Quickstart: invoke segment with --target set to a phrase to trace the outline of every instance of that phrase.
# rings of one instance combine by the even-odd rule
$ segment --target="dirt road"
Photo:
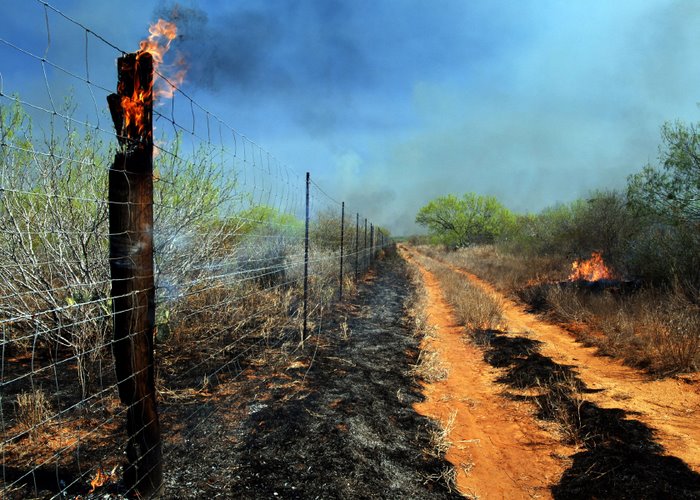
[[[613,359],[596,355],[595,349],[588,348],[575,341],[568,332],[525,311],[524,307],[505,297],[489,284],[467,271],[448,266],[501,302],[508,328],[494,337],[484,352],[484,359],[500,370],[499,382],[506,384],[509,397],[537,402],[535,397],[529,397],[523,393],[548,377],[566,375],[580,390],[575,417],[587,436],[580,444],[580,450],[572,456],[573,461],[552,490],[554,497],[700,498],[700,439],[700,387],[696,377],[673,378],[656,380]]]
[[[501,387],[496,381],[499,372],[485,363],[481,350],[465,341],[464,329],[457,324],[452,311],[445,300],[436,277],[421,265],[404,249],[401,254],[421,271],[428,297],[428,320],[436,329],[433,340],[427,339],[424,348],[438,352],[450,372],[445,380],[424,385],[426,400],[415,405],[418,412],[431,418],[437,418],[446,426],[452,415],[454,425],[448,439],[453,443],[446,456],[457,470],[457,486],[462,493],[472,498],[537,498],[550,496],[549,487],[558,481],[567,464],[563,458],[571,454],[574,450],[560,443],[557,438],[537,424],[528,405],[500,397]]]
[[[700,472],[700,386],[697,375],[675,378],[655,379],[638,370],[625,366],[621,361],[597,355],[595,348],[589,348],[576,341],[565,329],[541,320],[532,314],[526,312],[525,307],[504,296],[488,283],[467,271],[457,270],[501,302],[511,331],[529,333],[531,337],[542,342],[541,352],[560,364],[575,366],[579,376],[593,392],[588,398],[603,407],[624,409],[655,429],[657,438],[668,454],[681,458],[696,472]]]

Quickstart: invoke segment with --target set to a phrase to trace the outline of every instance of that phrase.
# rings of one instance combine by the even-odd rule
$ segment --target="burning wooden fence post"
[[[148,497],[158,494],[162,487],[162,450],[155,392],[153,338],[155,319],[155,299],[153,249],[153,138],[152,134],[153,74],[153,57],[146,51],[124,55],[118,59],[118,91],[107,98],[120,147],[109,174],[109,214],[111,291],[114,335],[113,351],[119,395],[122,403],[127,406],[127,422],[128,440],[126,450],[129,465],[125,468],[124,479],[131,492],[137,496]]]

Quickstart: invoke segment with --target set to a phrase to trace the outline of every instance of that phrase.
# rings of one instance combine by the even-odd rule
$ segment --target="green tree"
[[[679,282],[689,289],[694,289],[696,296],[700,296],[700,212],[700,124],[665,123],[661,130],[662,142],[657,166],[647,165],[641,172],[628,177],[628,197],[630,204],[638,213],[648,216],[649,223],[646,229],[646,237],[640,241],[640,250],[635,253],[642,269],[660,281]]]
[[[435,238],[441,243],[449,245],[464,246],[481,243],[491,243],[501,236],[507,234],[515,224],[515,216],[493,196],[483,196],[472,193],[466,193],[460,197],[449,195],[439,197],[431,201],[420,209],[416,217],[416,223],[426,227]]]
[[[696,225],[700,223],[700,134],[699,125],[687,125],[680,122],[667,123],[661,129],[662,141],[658,167],[648,165],[639,173],[630,176],[628,186],[628,196],[637,207],[664,217],[670,222],[690,223]]]

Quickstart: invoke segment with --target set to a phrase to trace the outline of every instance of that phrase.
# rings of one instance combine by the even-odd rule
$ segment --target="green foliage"
[[[697,290],[700,286],[700,133],[698,125],[688,125],[678,122],[665,124],[661,130],[662,143],[660,147],[659,166],[648,165],[639,173],[632,175],[628,180],[628,195],[631,207],[637,212],[646,216],[647,224],[642,228],[643,234],[633,252],[636,263],[649,276],[658,281],[672,281]]]
[[[648,165],[639,173],[629,176],[628,194],[631,201],[638,209],[656,214],[675,224],[700,224],[700,131],[697,125],[688,125],[678,122],[673,124],[666,123],[661,129],[662,143],[659,156],[660,168]]]
[[[593,251],[600,251],[606,260],[621,272],[628,267],[629,245],[636,237],[639,230],[640,216],[630,209],[625,195],[616,191],[600,191],[590,194],[587,200],[580,199],[568,204],[561,204],[545,209],[538,214],[530,214],[518,217],[516,228],[506,247],[512,252],[523,252],[530,255],[562,255],[572,259],[589,255]]]
[[[481,196],[474,193],[466,193],[460,197],[453,195],[441,196],[431,201],[420,209],[416,217],[416,222],[428,229],[435,242],[453,246],[465,246],[482,243],[490,243],[512,231],[517,218],[493,196]]]
[[[278,232],[290,232],[295,233],[304,230],[304,222],[291,214],[283,213],[272,207],[264,205],[259,205],[238,212],[234,218],[238,220],[238,233],[243,234],[248,234],[263,226],[274,226]]]
[[[325,209],[317,213],[316,216],[310,219],[309,236],[312,246],[321,249],[335,251],[339,250],[340,246],[341,224],[340,209],[336,210],[332,209]],[[345,226],[347,232],[349,228],[349,219],[346,219]],[[368,242],[369,240],[369,225],[368,227]]]

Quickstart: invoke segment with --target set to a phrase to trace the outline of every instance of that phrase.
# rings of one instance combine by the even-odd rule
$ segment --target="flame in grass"
[[[178,55],[173,65],[168,67],[169,74],[164,78],[157,69],[163,64],[165,55],[168,51],[172,42],[177,37],[177,26],[171,22],[160,19],[150,26],[148,38],[140,42],[140,48],[136,55],[136,64],[139,65],[139,60],[144,54],[148,54],[152,57],[154,72],[153,82],[148,85],[143,85],[138,81],[134,81],[134,90],[132,96],[123,96],[121,103],[124,114],[124,128],[136,123],[139,134],[143,135],[145,124],[145,105],[151,105],[156,97],[172,98],[176,89],[180,86],[185,76],[187,68],[183,57]],[[159,78],[165,80],[165,84],[154,89],[154,84],[158,83]]]
[[[613,273],[607,266],[603,260],[602,255],[598,252],[593,252],[590,259],[584,260],[577,260],[572,263],[572,272],[568,279],[573,281],[580,280],[595,281],[603,279],[613,279]]]
[[[110,473],[106,473],[102,467],[103,466],[99,466],[97,470],[96,475],[90,482],[91,490],[90,488],[89,494],[94,493],[97,488],[101,487],[110,481],[114,479],[114,475],[117,468],[115,465],[114,469]]]

